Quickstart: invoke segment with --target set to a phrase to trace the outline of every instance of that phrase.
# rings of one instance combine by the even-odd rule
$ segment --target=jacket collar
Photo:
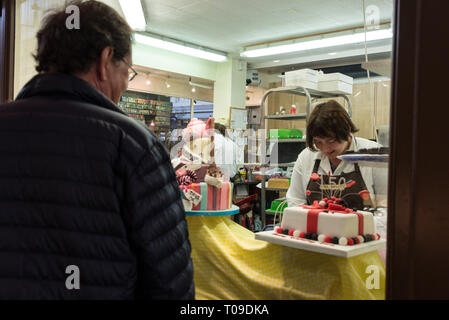
[[[68,74],[56,73],[38,74],[30,80],[21,90],[15,100],[29,99],[27,98],[42,97],[52,99],[63,99],[72,100],[89,103],[101,107],[120,113],[125,114],[120,108],[100,91],[87,82],[77,77]]]

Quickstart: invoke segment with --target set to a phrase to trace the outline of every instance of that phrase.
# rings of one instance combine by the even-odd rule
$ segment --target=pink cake
[[[191,121],[183,132],[183,137],[185,140],[185,144],[182,150],[182,155],[181,159],[174,168],[176,173],[179,185],[183,195],[183,202],[186,211],[205,211],[226,210],[231,208],[232,204],[233,185],[229,182],[229,178],[224,176],[223,172],[216,165],[214,159],[214,149],[213,145],[214,139],[212,127],[214,129],[214,119],[210,118],[206,124],[202,121],[195,118]]]
[[[340,199],[333,197],[329,200],[326,198],[319,202],[315,201],[312,205],[302,205],[294,207],[289,207],[284,210],[281,223],[281,227],[275,228],[275,233],[279,233],[292,236],[294,238],[304,238],[321,242],[322,243],[330,243],[342,245],[354,245],[370,241],[379,240],[381,236],[375,232],[375,228],[374,217],[372,213],[364,211],[356,211],[346,208],[339,203]]]
[[[196,211],[203,210],[226,210],[231,208],[232,202],[232,183],[228,182],[223,182],[221,188],[214,187],[204,182],[199,183],[195,183],[191,184],[188,188],[192,190],[201,195],[201,200],[198,204],[193,206],[192,209]]]

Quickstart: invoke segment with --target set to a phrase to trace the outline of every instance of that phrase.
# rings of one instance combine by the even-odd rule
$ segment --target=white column
[[[229,107],[234,107],[245,108],[246,94],[246,77],[247,63],[244,61],[237,58],[228,58],[227,62],[218,63],[217,66],[216,80],[214,86],[214,110],[213,114],[216,121],[229,123]]]

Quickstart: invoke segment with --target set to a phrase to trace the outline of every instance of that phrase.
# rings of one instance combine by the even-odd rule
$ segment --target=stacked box
[[[285,76],[284,80],[285,86],[301,86],[310,89],[318,90],[318,71],[311,69],[302,69],[288,72],[285,72]]]
[[[318,90],[330,93],[337,94],[352,94],[353,90],[352,91],[353,85],[353,78],[340,73],[332,73],[328,74],[318,74]]]

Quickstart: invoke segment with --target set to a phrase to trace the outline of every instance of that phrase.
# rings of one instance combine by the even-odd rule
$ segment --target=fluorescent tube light
[[[205,88],[206,89],[213,89],[213,87],[211,86],[206,85],[197,83],[190,81],[189,80],[189,85],[197,87]]]
[[[241,53],[241,56],[250,58],[257,57],[302,51],[313,49],[343,45],[349,44],[362,43],[365,41],[365,33],[357,33],[353,34],[340,36],[329,38],[308,41],[271,47],[248,50]],[[369,32],[366,35],[366,41],[371,41],[392,38],[392,29],[385,29]]]
[[[146,23],[142,7],[140,0],[119,0],[122,10],[128,23],[133,30],[145,30]]]
[[[221,62],[226,61],[227,57],[223,55],[218,54],[203,50],[193,48],[182,45],[172,42],[167,41],[144,35],[139,34],[135,34],[134,37],[137,42],[154,47],[161,48],[166,50],[183,54],[200,58],[217,62]]]

